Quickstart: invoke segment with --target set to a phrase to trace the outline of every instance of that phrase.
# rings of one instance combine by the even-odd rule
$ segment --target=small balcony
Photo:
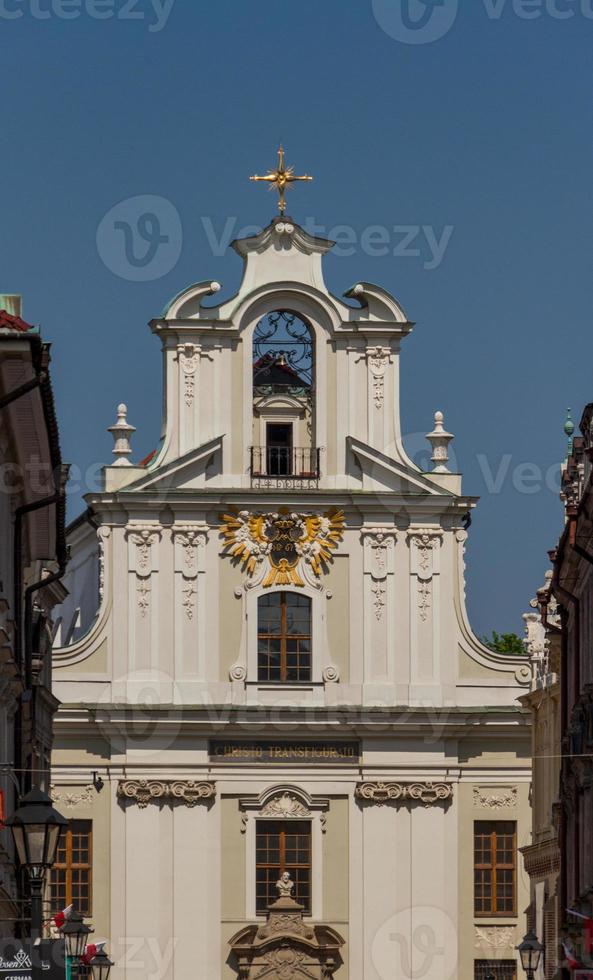
[[[267,446],[268,447],[255,447],[250,448],[250,470],[252,486],[264,489],[304,489],[317,487],[320,473],[320,450],[316,448],[295,448]]]

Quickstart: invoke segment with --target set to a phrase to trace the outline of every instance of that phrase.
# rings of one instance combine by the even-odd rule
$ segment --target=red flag
[[[81,962],[85,965],[90,965],[92,960],[102,951],[106,943],[106,939],[105,941],[100,941],[96,943],[86,945],[84,953],[81,958]]]
[[[53,923],[57,929],[61,929],[64,924],[70,917],[72,913],[73,909],[73,905],[71,904],[63,910],[55,915],[52,920]]]
[[[562,944],[565,958],[569,969],[573,970],[580,966],[580,964],[573,950],[571,945],[564,942]]]

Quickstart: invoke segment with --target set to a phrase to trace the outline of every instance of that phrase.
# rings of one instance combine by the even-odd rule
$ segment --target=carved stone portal
[[[236,959],[240,980],[306,980],[330,980],[341,963],[340,950],[345,941],[334,929],[322,924],[309,924],[303,920],[304,908],[290,897],[293,886],[289,873],[284,872],[276,886],[281,897],[269,906],[265,923],[248,925],[231,938],[229,944]]]

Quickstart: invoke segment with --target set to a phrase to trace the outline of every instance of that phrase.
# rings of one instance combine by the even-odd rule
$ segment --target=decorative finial
[[[127,457],[132,453],[130,441],[132,435],[136,430],[134,426],[127,423],[127,406],[122,403],[118,406],[117,413],[117,422],[106,430],[113,434],[114,442],[113,454],[116,458],[115,462],[111,465],[119,467],[132,465]]]
[[[564,426],[564,431],[568,439],[567,453],[567,457],[572,455],[573,449],[573,437],[575,426],[571,414],[571,409],[568,407],[566,419]]]
[[[454,436],[443,428],[444,416],[442,412],[437,411],[434,416],[435,427],[433,431],[425,436],[432,446],[432,454],[431,458],[434,465],[433,472],[438,473],[446,473],[450,472],[447,465],[449,459],[448,452],[448,447]]]
[[[278,151],[278,164],[276,170],[269,170],[266,176],[253,175],[249,179],[253,181],[264,181],[270,183],[270,190],[276,189],[279,195],[279,214],[284,216],[286,208],[285,194],[291,183],[298,181],[312,181],[313,177],[306,175],[298,176],[294,174],[294,167],[286,167],[285,162],[285,156],[283,148],[281,144]]]

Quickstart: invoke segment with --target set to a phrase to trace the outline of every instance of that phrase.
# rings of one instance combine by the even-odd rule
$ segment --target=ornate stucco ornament
[[[496,949],[504,949],[514,947],[516,939],[516,926],[505,926],[475,927],[475,948],[486,946]]]
[[[286,792],[271,799],[263,808],[261,812],[261,816],[270,817],[297,818],[309,816],[309,811],[307,807],[293,795]]]
[[[121,780],[118,784],[117,794],[120,799],[129,800],[137,804],[141,808],[147,807],[150,802],[169,803],[181,802],[190,807],[194,806],[199,803],[207,803],[216,796],[216,783],[207,781],[181,780],[172,781],[139,779],[137,780]]]
[[[80,805],[91,805],[94,801],[95,793],[92,785],[88,785],[83,787],[71,787],[65,786],[58,789],[52,785],[50,789],[52,800],[59,803],[64,808],[69,809],[73,809]]]
[[[247,511],[242,511],[235,515],[231,514],[221,515],[225,551],[236,559],[250,578],[257,577],[258,582],[263,578],[263,588],[275,585],[294,585],[302,588],[305,584],[301,574],[312,573],[308,584],[316,586],[332,559],[332,554],[342,539],[345,523],[343,511],[329,511],[322,515],[307,515],[280,511],[266,514],[253,514]]]
[[[426,806],[430,806],[442,802],[449,803],[453,797],[453,786],[449,783],[428,781],[407,783],[401,782],[364,782],[356,785],[355,795],[360,801],[377,804],[381,806],[387,803],[396,803],[419,802]]]
[[[475,786],[473,789],[473,806],[478,807],[495,810],[516,807],[518,796],[516,787],[500,788],[492,790]]]

